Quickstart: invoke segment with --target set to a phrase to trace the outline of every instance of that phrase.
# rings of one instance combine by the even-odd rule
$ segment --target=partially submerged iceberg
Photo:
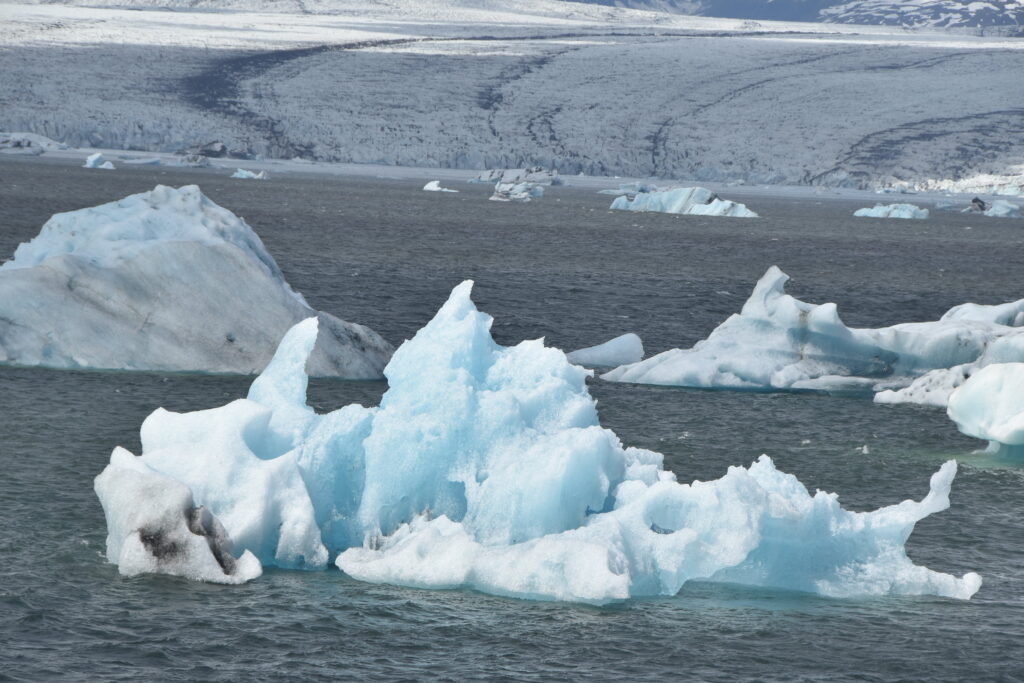
[[[606,189],[598,191],[598,194],[602,194],[616,196],[621,196],[625,195],[631,197],[639,193],[654,193],[664,189],[651,183],[639,182],[630,183],[620,184],[618,189]]]
[[[440,185],[440,181],[436,180],[427,182],[423,188],[424,191],[435,192],[439,192],[456,193],[459,191],[453,189],[445,188]]]
[[[88,156],[83,166],[85,168],[95,168],[107,170],[114,170],[115,168],[112,162],[106,160],[102,153],[97,152]]]
[[[38,134],[19,132],[0,132],[0,153],[15,154],[34,156],[40,155],[51,150],[67,150],[67,145]]]
[[[214,372],[250,374],[259,372],[270,359],[279,340],[292,325],[308,317],[319,316],[322,332],[308,369],[315,375],[368,379],[380,377],[392,348],[371,329],[314,311],[288,283],[259,238],[243,220],[206,198],[196,186],[158,188],[96,207],[54,215],[33,240],[19,245],[12,260],[0,265],[0,363],[49,367]]]
[[[539,198],[543,196],[544,190],[544,186],[530,182],[516,182],[510,183],[498,182],[495,186],[493,194],[489,199],[493,201],[508,201],[527,202],[534,198]]]
[[[468,182],[474,183],[495,184],[499,183],[511,185],[522,183],[529,183],[542,186],[561,185],[563,181],[557,171],[544,169],[541,165],[532,167],[513,169],[493,169],[482,172]]]
[[[616,210],[643,211],[691,215],[742,217],[757,217],[756,213],[750,210],[743,204],[719,198],[716,194],[705,188],[699,187],[683,187],[651,192],[638,192],[632,199],[627,196],[619,196],[613,202],[610,208]]]
[[[245,169],[237,168],[235,172],[230,176],[234,179],[246,179],[265,180],[269,178],[268,173],[264,170],[262,170],[255,172]]]
[[[989,207],[982,212],[986,217],[1011,218],[1017,218],[1021,217],[1021,207],[1018,205],[1005,200],[994,200]]]
[[[784,286],[789,277],[774,265],[761,278],[739,314],[730,317],[691,349],[672,349],[637,363],[621,366],[601,376],[611,381],[696,387],[755,390],[811,390],[841,392],[873,392],[909,386],[914,379],[936,369],[948,369],[980,361],[987,352],[1001,358],[1024,345],[1008,339],[1024,341],[1019,326],[1024,325],[1024,300],[993,306],[969,304],[954,307],[937,322],[908,323],[877,329],[851,329],[841,321],[835,304],[813,305],[785,294]],[[1005,336],[1008,341],[995,344]]]
[[[634,333],[627,333],[596,346],[582,348],[567,354],[567,359],[573,364],[595,367],[615,367],[626,364],[638,362],[643,359],[644,351],[642,341],[640,337]]]
[[[854,216],[859,217],[890,218],[913,219],[927,219],[929,215],[929,211],[912,204],[900,203],[886,205],[878,204],[872,208],[865,208],[859,209],[854,212]]]
[[[990,365],[978,371],[952,393],[947,406],[947,413],[963,434],[990,441],[988,452],[1013,457],[1024,457],[1024,363],[1005,363]]]
[[[317,320],[302,321],[288,332],[269,366],[253,384],[247,397],[215,409],[179,414],[158,409],[142,424],[142,454],[136,458],[117,448],[95,486],[107,515],[111,561],[123,562],[125,544],[132,546],[132,566],[163,572],[165,565],[136,555],[152,551],[130,520],[167,520],[156,527],[180,532],[180,517],[197,505],[210,512],[224,531],[211,534],[241,553],[250,552],[265,565],[319,570],[331,562],[356,579],[425,588],[471,588],[503,596],[602,604],[635,596],[676,594],[687,581],[698,579],[809,591],[831,596],[929,594],[969,599],[982,583],[974,572],[959,578],[912,564],[903,547],[918,520],[945,508],[957,464],[948,461],[932,478],[928,496],[870,512],[843,510],[834,494],[811,493],[793,476],[779,472],[765,455],[748,468],[733,467],[719,480],[681,485],[663,466],[660,453],[622,446],[615,434],[601,427],[585,382],[590,372],[569,363],[563,353],[537,340],[503,348],[490,335],[491,318],[475,309],[468,281],[457,287],[435,318],[396,351],[385,371],[390,386],[377,409],[351,405],[321,416],[306,405],[306,359],[317,337]],[[162,496],[138,495],[139,483],[127,473],[169,478],[192,494],[176,493],[172,504]],[[177,573],[201,578],[214,569],[203,552],[195,556],[207,569],[174,567]]]

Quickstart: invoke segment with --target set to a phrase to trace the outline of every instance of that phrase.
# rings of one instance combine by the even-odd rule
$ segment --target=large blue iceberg
[[[469,281],[457,286],[434,319],[396,352],[385,371],[390,387],[376,409],[353,405],[320,416],[306,405],[306,361],[318,335],[315,318],[296,325],[285,337],[268,367],[254,382],[247,397],[214,409],[180,414],[158,409],[143,422],[139,458],[118,447],[95,484],[108,522],[107,555],[126,574],[165,572],[211,581],[235,582],[256,576],[248,554],[266,566],[322,570],[331,563],[359,580],[428,588],[469,588],[505,596],[602,604],[635,596],[674,595],[689,580],[699,579],[800,590],[832,596],[923,594],[968,598],[980,588],[981,578],[973,572],[959,578],[914,565],[903,547],[918,520],[946,508],[957,464],[949,461],[932,476],[930,492],[919,502],[909,500],[865,514],[842,509],[835,493],[810,493],[795,477],[778,471],[766,455],[747,468],[732,466],[720,480],[682,484],[664,467],[660,453],[623,446],[613,432],[600,426],[595,403],[585,386],[589,371],[568,362],[563,352],[535,340],[504,348],[490,337],[491,317],[475,309]],[[182,535],[204,514],[203,543],[186,543]],[[176,496],[153,496],[152,488],[161,478]]]

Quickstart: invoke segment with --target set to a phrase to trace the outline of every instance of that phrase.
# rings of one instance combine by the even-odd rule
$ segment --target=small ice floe
[[[615,367],[626,364],[638,362],[643,359],[644,351],[641,337],[633,333],[627,333],[596,346],[582,348],[567,354],[568,360],[574,364],[595,367]]]
[[[982,213],[984,216],[1002,218],[1017,218],[1021,217],[1021,206],[1005,200],[994,200]]]
[[[544,193],[544,186],[529,182],[524,182],[508,183],[498,182],[495,186],[493,195],[488,199],[495,201],[507,201],[528,202],[532,199],[542,197]]]
[[[750,210],[744,204],[722,199],[708,189],[700,187],[681,187],[652,192],[639,192],[631,199],[626,196],[616,197],[610,208],[616,210],[641,211],[688,215],[743,217],[759,217],[756,213]]]
[[[631,197],[640,193],[651,193],[660,191],[662,188],[651,183],[637,182],[621,184],[618,189],[606,189],[598,191],[598,194],[602,194],[616,196],[627,196]]]
[[[237,168],[230,178],[241,179],[267,180],[269,177],[268,173],[264,170],[256,172],[250,171],[246,169]]]
[[[510,169],[493,169],[485,171],[469,181],[471,183],[491,184],[496,183],[513,184],[525,182],[547,186],[564,184],[557,171],[545,169],[539,166],[526,167],[528,168]]]
[[[113,164],[105,159],[102,153],[97,152],[88,157],[83,165],[84,168],[95,168],[109,170],[114,170],[115,168]]]
[[[976,372],[951,394],[948,402],[947,413],[961,432],[969,436],[990,441],[987,452],[1024,458],[1024,363],[1014,363],[991,364]]]
[[[856,210],[853,215],[857,217],[892,218],[911,219],[927,219],[929,215],[929,211],[912,204],[898,203],[889,205],[877,204],[872,208],[864,208]]]
[[[423,191],[434,192],[438,192],[457,193],[458,190],[451,189],[440,186],[440,181],[436,180],[431,180],[423,187]]]
[[[67,145],[55,141],[47,137],[31,133],[16,132],[8,133],[0,133],[0,152],[8,154],[16,154],[32,156],[40,155],[47,151],[54,150],[67,150]]]
[[[160,157],[150,157],[146,158],[121,158],[122,163],[129,165],[152,166],[158,166],[162,164]]]
[[[197,154],[189,154],[187,155],[179,156],[176,163],[180,166],[199,168],[208,167],[211,165],[209,158],[205,156]]]

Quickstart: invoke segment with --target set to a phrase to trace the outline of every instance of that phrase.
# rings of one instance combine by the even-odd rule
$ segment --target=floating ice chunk
[[[632,183],[620,184],[619,189],[606,189],[598,191],[598,194],[603,194],[615,196],[632,196],[641,193],[654,193],[662,190],[662,188],[653,184],[641,182],[634,182]]]
[[[609,208],[619,210],[662,212],[662,213],[694,215],[741,217],[757,217],[756,213],[750,210],[743,204],[719,198],[716,194],[705,188],[699,187],[675,188],[652,192],[639,192],[631,199],[626,196],[617,197]]]
[[[812,305],[783,293],[788,276],[773,265],[759,281],[740,314],[732,316],[691,349],[672,349],[637,363],[621,366],[601,376],[614,381],[698,387],[761,390],[803,390],[860,392],[903,387],[930,370],[976,362],[997,339],[1018,332],[1004,323],[1021,324],[1023,301],[994,306],[967,304],[954,308],[937,322],[911,323],[876,329],[851,329],[843,323],[834,304]]]
[[[132,158],[122,159],[122,163],[129,165],[154,166],[158,166],[162,165],[162,160],[158,157],[146,157],[142,158]]]
[[[434,180],[428,182],[423,188],[424,191],[437,192],[443,192],[456,193],[459,191],[453,189],[445,188],[440,185],[440,181]]]
[[[13,259],[0,266],[0,363],[56,367],[254,373],[265,367],[281,337],[292,325],[310,316],[319,316],[322,333],[309,367],[313,374],[367,379],[379,377],[392,348],[372,330],[314,311],[289,285],[259,238],[243,220],[206,198],[195,185],[176,189],[159,185],[156,189],[101,206],[55,215],[45,224],[37,237],[17,247]]]
[[[1024,363],[999,363],[986,366],[976,372],[951,394],[948,402],[947,413],[963,434],[990,441],[990,452],[1024,458]]]
[[[10,154],[19,154],[32,156],[41,155],[47,151],[67,149],[67,145],[55,141],[44,136],[31,133],[17,132],[5,133],[0,131],[0,152]]]
[[[108,560],[118,565],[121,575],[132,576],[145,573],[161,573],[217,583],[242,583],[262,575],[262,567],[257,558],[247,550],[237,559],[232,553],[232,542],[217,518],[205,507],[196,507],[188,487],[171,478],[152,471],[124,449],[115,449],[110,463],[95,480],[95,490],[104,510],[108,531],[106,546]]]
[[[507,348],[493,342],[490,317],[475,309],[468,281],[457,287],[434,318],[395,353],[385,372],[390,386],[377,409],[353,405],[319,416],[305,405],[304,357],[314,346],[316,322],[303,322],[288,332],[268,368],[253,384],[248,397],[219,408],[180,415],[157,410],[143,424],[141,457],[115,450],[111,467],[150,471],[178,482],[219,519],[235,545],[279,566],[317,567],[328,552],[340,569],[363,580],[429,588],[467,587],[513,597],[604,603],[644,595],[674,595],[688,580],[701,579],[819,592],[828,595],[935,594],[968,599],[981,585],[976,573],[957,578],[913,565],[903,548],[917,520],[945,508],[956,466],[948,462],[933,476],[929,496],[862,514],[841,509],[835,495],[808,492],[794,477],[778,472],[765,455],[749,468],[733,467],[719,480],[681,485],[663,466],[660,453],[622,446],[615,434],[601,427],[585,382],[590,372],[569,363],[563,353],[532,340]],[[150,506],[147,498],[130,495],[131,484],[114,481],[104,493],[114,522]]]
[[[644,352],[641,338],[633,333],[627,333],[596,346],[580,349],[567,354],[568,360],[573,363],[586,366],[611,367],[638,362],[643,358]]]
[[[510,201],[527,202],[534,198],[538,198],[543,196],[544,190],[543,186],[530,182],[522,182],[510,183],[498,182],[495,186],[493,195],[488,199],[495,201]]]
[[[88,168],[95,168],[107,170],[114,170],[115,168],[113,164],[105,159],[102,153],[97,152],[87,157],[83,167]]]
[[[1017,218],[1021,217],[1021,207],[1018,205],[1005,200],[994,200],[990,206],[982,214],[988,217],[1008,218],[1007,217]]]
[[[915,219],[927,219],[929,215],[928,209],[923,209],[911,204],[899,203],[890,205],[877,204],[872,208],[865,208],[859,209],[854,212],[854,216],[861,217],[890,218]]]
[[[528,168],[512,169],[494,169],[482,172],[475,178],[468,182],[472,183],[501,184],[513,185],[525,182],[543,186],[559,185],[563,182],[557,171],[547,170],[539,166],[533,166]]]
[[[231,176],[231,178],[240,179],[246,179],[265,180],[269,178],[268,173],[264,170],[262,170],[255,172],[240,168],[237,168],[235,172]]]

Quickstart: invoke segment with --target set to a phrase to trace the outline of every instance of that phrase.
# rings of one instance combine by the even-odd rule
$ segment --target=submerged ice
[[[256,373],[268,363],[279,340],[292,325],[311,316],[319,316],[322,330],[309,369],[313,374],[378,379],[392,349],[374,330],[314,311],[289,284],[255,232],[243,220],[206,198],[196,186],[158,188],[100,206],[54,215],[33,240],[19,245],[12,260],[0,265],[0,363],[78,368]]]
[[[696,387],[759,390],[880,391],[879,402],[934,402],[943,390],[942,399],[977,365],[1010,360],[1024,353],[1024,300],[993,306],[966,304],[952,308],[939,321],[901,324],[883,328],[856,329],[845,326],[834,303],[815,305],[798,300],[783,291],[788,276],[773,265],[759,281],[739,314],[731,316],[691,349],[672,349],[637,363],[621,366],[601,376],[612,381]],[[904,390],[898,398],[895,390]]]
[[[116,449],[96,487],[108,519],[108,556],[125,570],[166,571],[159,558],[143,556],[152,547],[135,540],[143,523],[149,536],[181,537],[183,515],[200,506],[217,520],[236,552],[251,552],[263,565],[316,569],[332,563],[356,579],[427,588],[471,588],[499,595],[601,604],[634,596],[675,594],[689,580],[700,579],[810,591],[833,596],[925,593],[969,599],[982,583],[974,573],[957,578],[913,564],[903,547],[918,520],[946,508],[956,465],[949,461],[933,476],[927,497],[867,512],[845,511],[834,494],[809,492],[795,477],[778,471],[766,455],[748,467],[732,467],[720,480],[680,484],[655,452],[623,446],[613,432],[602,427],[585,382],[590,373],[538,339],[507,348],[492,341],[491,318],[475,309],[468,281],[457,287],[432,321],[398,349],[384,372],[390,384],[378,408],[350,405],[320,416],[306,405],[306,360],[318,335],[315,318],[292,327],[247,397],[215,409],[179,414],[158,409],[143,422],[141,456]],[[139,481],[126,473],[164,478],[177,493],[173,497],[139,495]],[[204,579],[218,570],[198,547],[194,572],[173,564],[173,573]]]

